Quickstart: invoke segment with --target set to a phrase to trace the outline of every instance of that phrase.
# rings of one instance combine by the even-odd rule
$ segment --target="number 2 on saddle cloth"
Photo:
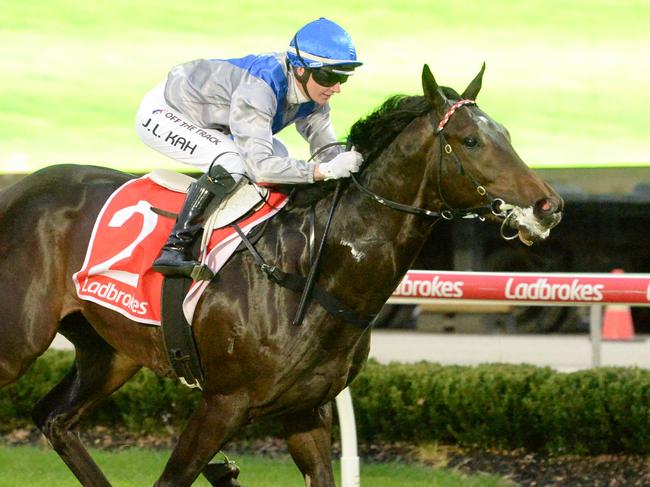
[[[78,296],[82,299],[91,301],[118,312],[138,322],[154,325],[161,325],[161,293],[163,276],[151,269],[151,265],[160,251],[174,223],[174,219],[159,214],[151,209],[156,208],[174,214],[180,210],[185,197],[185,193],[162,187],[147,175],[125,183],[110,197],[98,215],[82,268],[73,277]],[[239,244],[241,239],[230,226],[216,229],[211,235],[206,255],[202,259],[215,273],[225,264]],[[238,224],[244,233],[277,213],[286,203],[287,198],[285,194],[271,192],[267,197],[267,203]],[[192,323],[192,316],[198,299],[208,283],[203,281],[194,283],[184,302],[183,309],[188,323]]]

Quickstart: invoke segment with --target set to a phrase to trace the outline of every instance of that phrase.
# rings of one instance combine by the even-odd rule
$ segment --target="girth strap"
[[[183,313],[182,304],[185,295],[192,281],[184,277],[165,277],[163,284],[162,299],[162,318],[161,322],[164,346],[171,366],[174,373],[183,384],[189,387],[201,389],[204,379],[197,350],[192,328],[187,322]]]
[[[311,295],[330,315],[358,327],[365,328],[372,325],[376,315],[363,315],[350,308],[318,284],[314,283]],[[246,236],[241,230],[238,225],[234,224],[232,226],[239,235],[253,257],[256,263],[267,276],[267,277],[281,286],[296,292],[302,292],[307,282],[307,278],[296,274],[289,274],[282,271],[276,267],[268,265]]]

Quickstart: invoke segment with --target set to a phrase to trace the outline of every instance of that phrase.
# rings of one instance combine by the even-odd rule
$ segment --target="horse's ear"
[[[432,108],[439,108],[445,105],[445,98],[440,89],[428,65],[424,63],[422,74],[422,83],[424,94]]]
[[[482,86],[482,79],[483,75],[486,66],[484,62],[481,69],[481,70],[468,86],[463,93],[462,96],[463,99],[468,99],[475,100]]]

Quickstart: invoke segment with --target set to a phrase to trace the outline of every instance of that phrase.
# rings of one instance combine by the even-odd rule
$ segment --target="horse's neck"
[[[333,241],[339,241],[340,270],[335,274],[348,274],[354,281],[363,275],[373,278],[371,283],[367,283],[367,299],[378,302],[388,297],[420,251],[431,231],[433,224],[431,220],[392,209],[377,202],[350,185],[338,214],[346,216],[333,223]],[[415,120],[409,130],[399,136],[364,172],[361,178],[364,185],[379,196],[405,204],[436,210],[434,200],[427,200],[427,195],[431,195],[432,179],[433,175],[427,172],[426,156],[432,148],[431,127],[417,126],[417,123],[430,123],[426,120]]]
[[[432,136],[430,122],[426,117],[420,117],[412,122],[383,152],[372,164],[363,176],[367,188],[376,194],[389,200],[415,207],[439,211],[440,201],[432,196],[436,187],[435,174],[430,174],[431,169],[427,165],[427,155],[433,149],[432,144],[436,143]],[[431,220],[390,208],[364,196],[363,210],[376,216],[377,220],[383,223],[382,227],[388,239],[400,243],[416,243],[427,237],[431,227]]]

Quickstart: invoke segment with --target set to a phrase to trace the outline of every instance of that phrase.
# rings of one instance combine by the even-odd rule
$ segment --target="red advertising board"
[[[539,304],[568,305],[582,305],[620,303],[638,306],[650,306],[650,274],[558,274],[508,273],[433,271],[412,270],[408,272],[392,296],[390,302],[396,304],[428,301],[453,302],[522,302]]]

